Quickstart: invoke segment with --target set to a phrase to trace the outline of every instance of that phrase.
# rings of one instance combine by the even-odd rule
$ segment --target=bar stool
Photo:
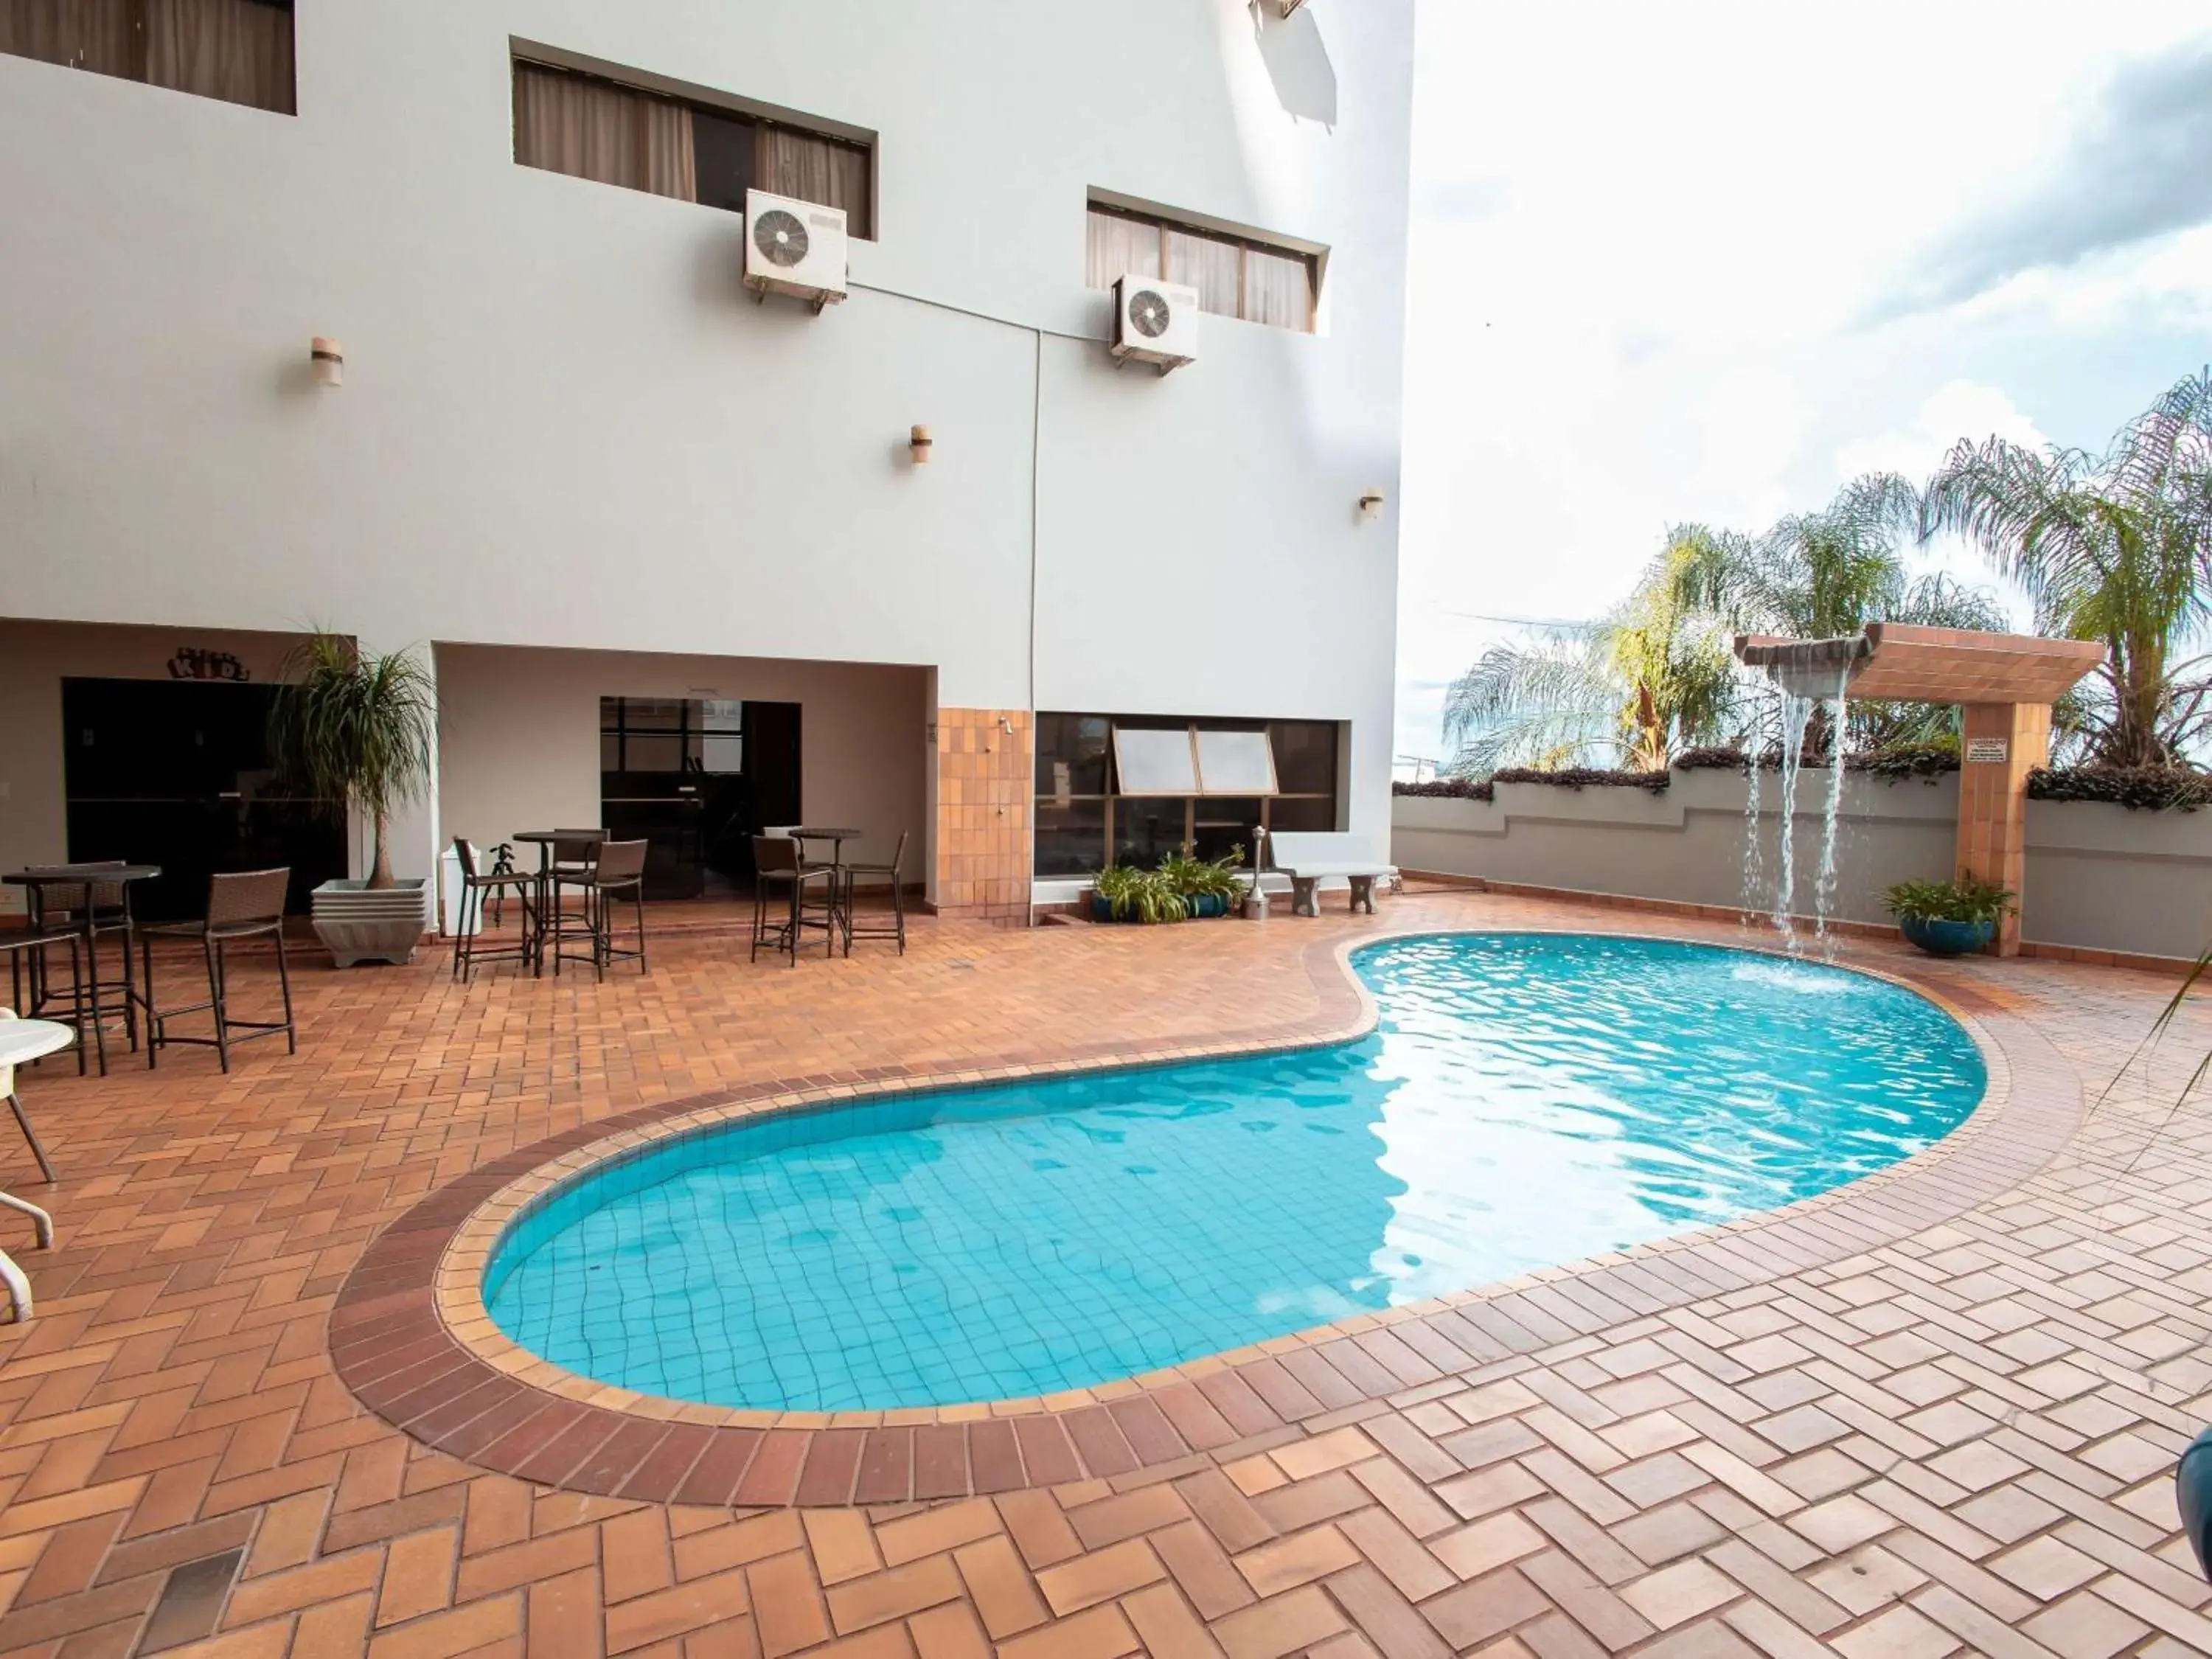
[[[752,837],[756,872],[750,960],[757,961],[758,949],[764,938],[771,941],[772,948],[787,951],[795,968],[801,933],[807,927],[820,927],[825,933],[825,955],[834,951],[838,932],[838,877],[830,866],[803,862],[798,842],[787,836],[764,835]],[[770,926],[767,916],[770,888],[787,893],[788,907],[787,920]],[[817,880],[823,884],[818,902],[809,898]]]
[[[216,1047],[222,1072],[228,1073],[232,1030],[244,1031],[240,1042],[282,1031],[287,1037],[288,1053],[297,1053],[283,933],[283,910],[289,875],[289,868],[212,875],[206,917],[201,921],[139,927],[149,1070],[155,1067],[159,1049],[170,1042]],[[228,1012],[225,946],[240,940],[264,936],[274,938],[284,1017],[277,1022],[233,1019]],[[205,957],[210,991],[208,1000],[162,1010],[155,996],[151,944],[155,937],[199,939]],[[167,1023],[180,1015],[212,1010],[215,1030],[212,1037],[169,1036]]]
[[[10,1006],[16,1008],[60,1000],[51,992],[51,975],[44,956],[48,948],[67,946],[70,965],[70,995],[67,1002],[70,1012],[61,1017],[77,1033],[76,1049],[80,1076],[87,1074],[88,1049],[100,1042],[95,1030],[91,1042],[87,1042],[88,1004],[80,953],[80,935],[73,931],[35,931],[0,936],[0,952],[9,955],[10,975]],[[32,1004],[26,1005],[23,995],[27,983],[32,994]]]
[[[456,836],[453,843],[464,884],[455,931],[453,975],[468,984],[474,966],[480,961],[514,959],[526,964],[532,957],[536,907],[532,896],[536,877],[512,870],[478,873],[475,848],[468,840]],[[485,922],[487,898],[493,902],[492,925],[501,921],[501,902],[511,890],[521,907],[520,931],[513,945],[482,946],[476,942]]]
[[[902,832],[890,863],[848,862],[842,866],[844,891],[842,911],[846,955],[849,957],[853,941],[856,939],[896,939],[899,954],[902,955],[906,943],[901,865],[910,832]],[[855,901],[856,877],[888,877],[891,896],[893,919],[891,925],[860,925]]]
[[[556,829],[550,844],[541,843],[542,863],[538,874],[538,921],[535,932],[538,967],[542,972],[545,945],[550,931],[556,930],[559,923],[559,888],[562,877],[579,878],[589,875],[597,849],[608,837],[604,829]]]
[[[589,962],[603,982],[605,968],[617,957],[637,959],[642,974],[647,971],[641,884],[648,842],[641,839],[624,842],[601,841],[594,847],[589,868],[582,873],[556,873],[554,878],[555,915],[552,936],[555,974],[557,978],[562,960]],[[624,897],[633,902],[636,933],[635,949],[622,948],[614,944],[613,902]],[[559,904],[561,890],[570,886],[582,890],[585,900],[582,931],[569,929]],[[580,957],[566,953],[563,942],[579,939],[589,940],[589,955]]]
[[[73,931],[84,941],[86,980],[76,1000],[81,1010],[88,1006],[95,1053],[101,1073],[106,1073],[105,1034],[106,1016],[101,1000],[102,991],[119,991],[126,1040],[134,1050],[137,1045],[137,991],[132,977],[131,949],[135,927],[128,884],[91,880],[54,890],[42,885],[30,888],[31,924],[37,932]],[[102,981],[100,976],[97,939],[103,934],[121,935],[121,980]],[[103,860],[68,866],[33,866],[27,872],[33,875],[129,867],[125,860]],[[32,1016],[41,1017],[52,999],[40,971],[33,970]],[[58,908],[50,902],[49,890],[76,891],[76,902]]]

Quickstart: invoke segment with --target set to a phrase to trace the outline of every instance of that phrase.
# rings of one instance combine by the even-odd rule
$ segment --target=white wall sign
[[[1966,748],[1966,760],[1970,763],[2003,763],[2008,759],[2008,742],[2004,738],[1978,738],[1970,740]]]

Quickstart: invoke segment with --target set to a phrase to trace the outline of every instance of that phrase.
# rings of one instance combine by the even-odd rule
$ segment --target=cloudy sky
[[[2212,9],[2201,0],[1580,0],[1574,5],[1424,0],[1419,15],[1397,741],[1401,755],[1443,755],[1437,716],[1443,685],[1516,618],[1587,619],[1624,593],[1675,521],[1753,529],[1826,501],[1842,480],[1876,466],[1922,473],[1960,435],[2096,446],[2168,384],[2212,358]],[[1958,553],[1942,561],[1986,580]]]

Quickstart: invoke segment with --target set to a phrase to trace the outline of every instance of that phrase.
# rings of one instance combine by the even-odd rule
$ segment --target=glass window
[[[1237,244],[1170,228],[1166,234],[1167,258],[1166,280],[1195,289],[1202,311],[1230,317],[1239,317],[1242,283],[1242,250]]]
[[[1036,793],[1041,798],[1063,799],[1101,795],[1107,792],[1110,721],[1103,716],[1043,714],[1038,716],[1036,756]]]
[[[295,112],[294,33],[291,0],[0,0],[0,52],[286,114]]]
[[[1117,789],[1121,795],[1159,796],[1194,793],[1199,787],[1191,736],[1188,726],[1153,730],[1117,724],[1115,732]]]
[[[1318,256],[1234,234],[1204,229],[1139,212],[1093,204],[1087,213],[1085,279],[1091,289],[1109,289],[1124,274],[1163,279],[1194,289],[1206,313],[1304,331],[1312,331],[1318,276]]]
[[[1181,850],[1187,838],[1191,800],[1185,799],[1121,797],[1113,802],[1114,862],[1150,869],[1170,854]]]
[[[694,105],[610,77],[518,60],[513,65],[514,155],[517,163],[742,213],[748,188],[757,188],[845,210],[848,235],[863,240],[872,238],[872,147],[781,122],[760,121],[728,108]],[[0,0],[1,9],[31,0]]]
[[[1115,716],[1044,712],[1038,714],[1036,781],[1036,874],[1043,878],[1095,874],[1110,852],[1114,862],[1151,867],[1188,842],[1201,857],[1218,859],[1240,846],[1249,857],[1255,825],[1292,831],[1333,831],[1338,827],[1336,767],[1340,727],[1331,721],[1199,721],[1174,716]],[[1182,784],[1175,793],[1158,793],[1171,777]]]
[[[1161,275],[1161,230],[1157,224],[1093,209],[1088,214],[1086,246],[1086,282],[1089,288],[1109,289],[1121,276],[1129,275],[1156,278]]]
[[[1238,799],[1207,797],[1196,801],[1193,833],[1194,852],[1199,858],[1213,860],[1240,848],[1243,861],[1248,862],[1255,841],[1253,829],[1262,823],[1263,801],[1257,798]]]
[[[1337,829],[1336,804],[1333,798],[1298,797],[1279,797],[1267,803],[1269,832],[1333,832]]]
[[[1279,790],[1285,794],[1334,793],[1337,787],[1337,725],[1328,721],[1285,721],[1272,723],[1270,732]]]
[[[1040,799],[1035,814],[1036,874],[1041,878],[1090,876],[1103,866],[1105,858],[1107,802],[1095,799],[1060,805]]]
[[[1275,775],[1267,732],[1263,730],[1243,731],[1201,729],[1196,732],[1201,792],[1207,795],[1263,795],[1276,793]]]
[[[690,112],[696,156],[696,199],[702,204],[739,213],[744,210],[746,192],[755,179],[754,130],[752,124],[730,115],[695,107]]]

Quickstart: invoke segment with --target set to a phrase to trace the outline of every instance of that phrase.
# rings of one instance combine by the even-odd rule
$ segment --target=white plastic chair
[[[34,1300],[27,1277],[4,1250],[0,1250],[0,1285],[4,1286],[14,1319],[21,1323],[33,1316]],[[13,1066],[0,1066],[0,1086],[48,1182],[54,1177],[15,1091]],[[52,1248],[54,1234],[51,1216],[40,1207],[0,1191],[0,1206],[29,1216],[34,1223],[38,1247]],[[0,1020],[12,1020],[18,1018],[12,1009],[0,1008]]]

